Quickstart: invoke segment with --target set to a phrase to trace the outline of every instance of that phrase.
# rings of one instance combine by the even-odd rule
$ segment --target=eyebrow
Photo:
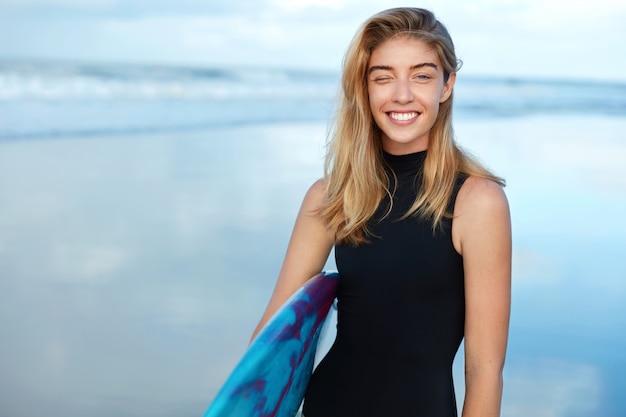
[[[435,69],[437,71],[438,67],[435,63],[425,62],[426,63],[422,63],[414,65],[409,68],[412,70],[417,69],[425,67],[431,67]],[[380,65],[378,66],[373,66],[368,69],[368,75],[375,71],[380,70],[385,70],[389,71],[393,70],[393,67],[384,65]]]

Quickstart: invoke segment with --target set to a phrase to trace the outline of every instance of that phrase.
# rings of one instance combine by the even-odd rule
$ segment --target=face
[[[382,132],[382,146],[385,151],[398,155],[421,151],[428,148],[431,129],[435,122],[439,109],[439,105],[449,98],[454,84],[456,73],[450,74],[448,81],[444,83],[444,72],[437,53],[425,42],[407,37],[399,37],[386,41],[372,52],[368,65],[367,79],[370,107],[374,120]]]

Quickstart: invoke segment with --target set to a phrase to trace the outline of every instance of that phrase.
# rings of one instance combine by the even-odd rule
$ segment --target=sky
[[[63,0],[0,0],[0,59],[27,58],[195,65],[287,67],[339,71],[344,51],[358,27],[367,18],[378,11],[407,4],[384,0]],[[626,81],[626,24],[626,0],[479,0],[470,2],[459,0],[425,0],[407,5],[430,8],[448,28],[454,40],[459,58],[465,62],[462,71],[468,74],[540,78]]]

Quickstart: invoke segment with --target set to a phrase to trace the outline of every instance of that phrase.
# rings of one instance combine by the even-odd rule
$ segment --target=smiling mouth
[[[419,113],[415,112],[409,112],[401,113],[393,112],[389,112],[388,115],[393,119],[397,121],[408,121],[417,117]]]

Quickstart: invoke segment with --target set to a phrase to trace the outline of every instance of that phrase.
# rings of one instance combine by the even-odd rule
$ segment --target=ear
[[[456,80],[456,72],[454,72],[449,75],[447,82],[444,85],[441,93],[439,102],[442,103],[446,101],[450,96],[453,90],[454,85]]]

